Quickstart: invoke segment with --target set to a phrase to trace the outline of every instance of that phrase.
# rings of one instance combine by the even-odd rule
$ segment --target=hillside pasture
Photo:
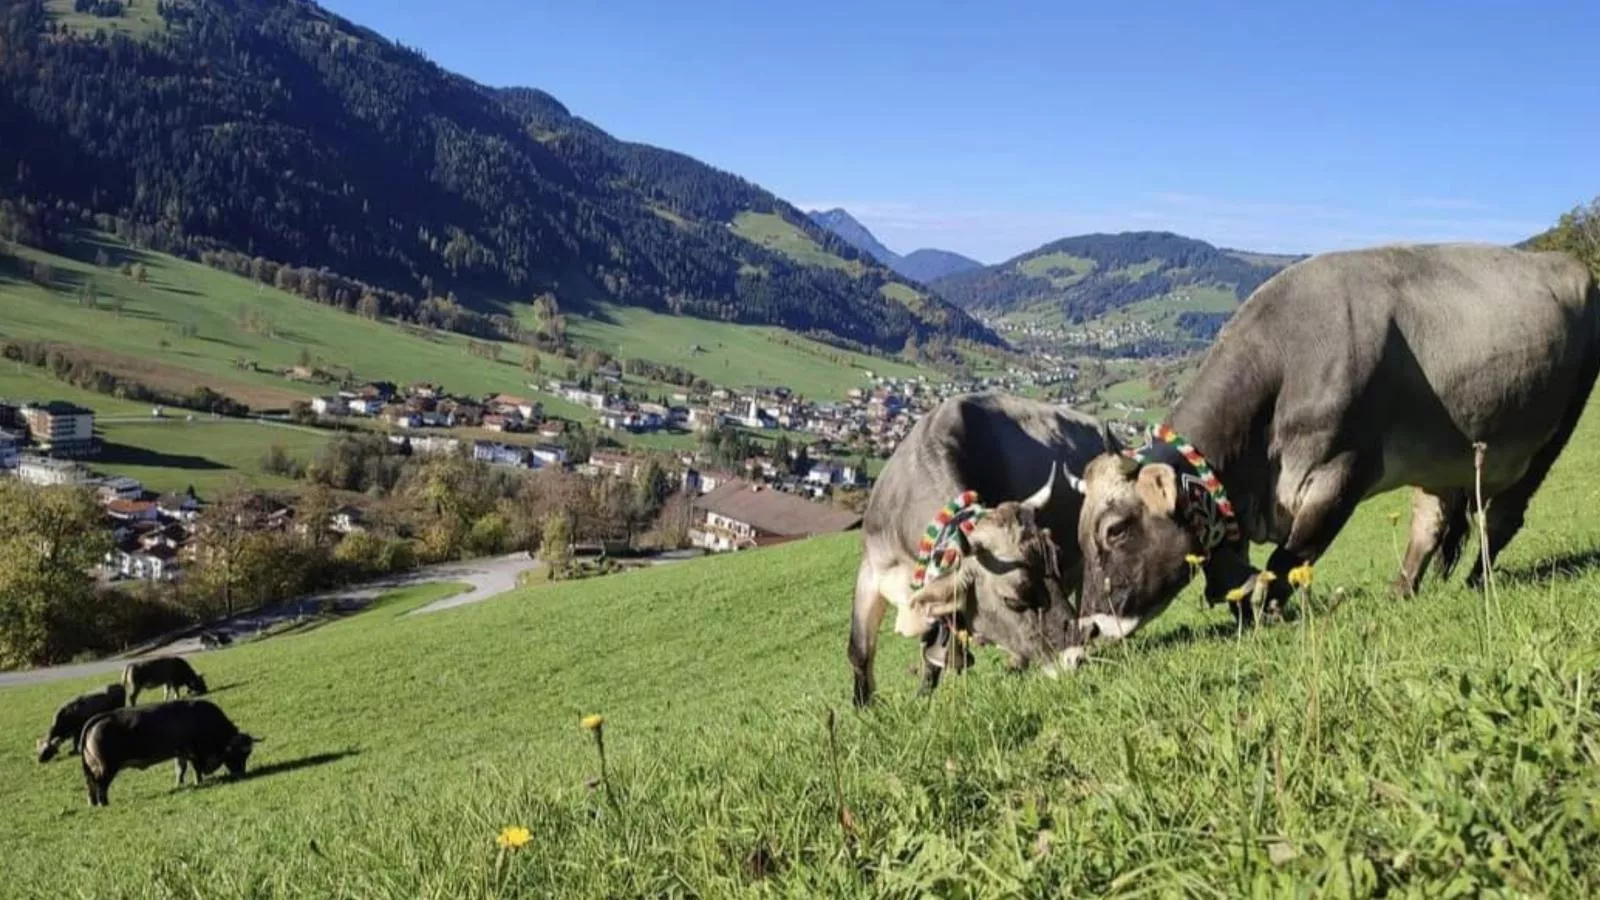
[[[289,456],[308,464],[333,435],[329,432],[263,422],[220,419],[197,415],[193,423],[181,418],[158,421],[118,421],[101,423],[96,427],[103,443],[101,455],[90,462],[95,469],[139,479],[148,489],[160,492],[181,491],[192,485],[202,496],[211,497],[236,478],[263,488],[294,488],[298,482],[262,470],[261,460],[274,444],[281,445]]]
[[[569,332],[583,344],[600,347],[618,358],[637,358],[682,367],[718,385],[731,388],[784,385],[811,399],[841,400],[850,389],[870,386],[865,373],[907,378],[923,375],[933,378],[936,373],[903,362],[832,347],[774,327],[732,325],[661,314],[635,308],[602,306],[593,317],[574,316],[569,319]]]
[[[4,892],[15,895],[277,897],[1144,895],[1591,895],[1600,888],[1599,729],[1600,590],[1600,490],[1586,474],[1600,461],[1600,421],[1590,412],[1500,567],[1495,597],[1430,580],[1421,599],[1397,602],[1385,590],[1406,535],[1402,491],[1366,502],[1323,561],[1290,621],[1238,634],[1223,608],[1204,609],[1193,586],[1148,630],[1061,680],[1006,673],[993,649],[929,699],[914,698],[913,642],[885,633],[878,666],[882,702],[864,712],[851,709],[844,646],[858,534],[525,591],[440,615],[410,618],[368,614],[310,633],[197,656],[221,706],[242,726],[265,737],[246,780],[172,789],[168,767],[120,775],[107,809],[90,810],[75,760],[37,765],[30,746],[58,702],[104,679],[1,690],[0,844],[9,848]],[[578,725],[587,714],[603,714],[608,780],[601,784],[594,735]],[[520,851],[495,847],[505,826],[526,826],[532,838]],[[129,840],[160,822],[160,841]]]

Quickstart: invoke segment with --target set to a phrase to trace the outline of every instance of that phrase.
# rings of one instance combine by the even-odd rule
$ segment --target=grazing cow
[[[1260,586],[1247,554],[1250,541],[1275,544],[1266,596],[1269,609],[1289,596],[1287,571],[1320,558],[1362,499],[1403,486],[1414,488],[1409,544],[1395,586],[1402,596],[1414,595],[1435,552],[1444,578],[1459,559],[1475,491],[1475,444],[1486,445],[1481,474],[1490,562],[1519,531],[1530,499],[1571,436],[1600,370],[1600,289],[1586,267],[1567,255],[1470,244],[1392,246],[1325,254],[1291,265],[1257,289],[1225,326],[1170,418],[1140,450],[1097,458],[1077,483],[1086,494],[1078,535],[1086,567],[1079,638],[1122,638],[1162,611],[1191,576],[1190,555],[1203,556],[1207,599],[1214,603],[1235,590],[1248,597]],[[1481,558],[1467,579],[1474,586],[1483,576]],[[1251,605],[1239,603],[1237,616],[1249,622]]]
[[[203,695],[207,693],[206,683],[187,661],[179,657],[158,657],[129,663],[124,669],[122,680],[127,693],[128,705],[135,705],[140,691],[158,686],[163,688],[163,700],[172,697],[182,689],[186,689],[193,695]]]
[[[1052,674],[1074,621],[1067,595],[1077,591],[1080,569],[1077,549],[1071,540],[1082,498],[1073,489],[1059,489],[1058,467],[1080,470],[1092,457],[1118,445],[1097,420],[1059,405],[996,393],[976,393],[949,398],[919,420],[895,450],[872,491],[864,516],[864,549],[856,581],[848,653],[854,674],[854,701],[859,707],[870,702],[874,691],[873,664],[879,627],[889,602],[897,608],[896,632],[924,638],[924,691],[935,687],[955,636],[944,623],[952,619],[981,643],[993,643],[1009,651],[1016,667],[1035,662]],[[954,554],[932,553],[934,566],[947,564],[918,591],[921,544],[943,508],[954,519],[940,536],[950,538]],[[966,663],[965,651],[948,660],[954,668]]]
[[[243,774],[253,746],[260,740],[240,731],[216,705],[206,700],[181,699],[140,707],[132,706],[96,715],[83,728],[81,761],[91,806],[108,806],[108,787],[118,772],[126,768],[144,769],[170,759],[176,761],[176,782],[181,785],[188,767],[193,766],[197,783],[223,765],[234,778]]]
[[[112,683],[100,690],[82,694],[62,704],[56,712],[48,733],[37,745],[39,763],[46,763],[57,754],[61,743],[70,740],[72,753],[78,753],[80,748],[80,736],[83,725],[96,714],[125,706],[125,689],[121,683]]]

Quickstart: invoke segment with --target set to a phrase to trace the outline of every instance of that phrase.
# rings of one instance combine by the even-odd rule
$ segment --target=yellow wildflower
[[[1245,599],[1248,591],[1242,586],[1229,590],[1225,596],[1226,600],[1231,603],[1238,603]]]
[[[1397,524],[1400,518],[1400,514],[1398,512],[1394,512],[1389,514],[1388,518],[1392,526],[1393,525]]]
[[[598,730],[603,726],[604,720],[602,716],[597,714],[584,717],[581,721],[582,727],[590,731]]]
[[[1301,565],[1291,570],[1288,575],[1289,580],[1292,585],[1296,587],[1309,587],[1313,581],[1313,566],[1308,562]]]
[[[1277,576],[1271,570],[1265,570],[1258,574],[1258,580],[1264,584],[1269,584],[1276,580]]]
[[[969,633],[964,629],[956,631],[956,637],[961,645],[966,645],[969,641]]]
[[[496,840],[497,844],[503,849],[518,850],[531,841],[531,833],[528,828],[521,826],[508,826],[501,831]]]
[[[1198,566],[1204,563],[1204,557],[1196,554],[1188,554],[1185,558],[1186,563],[1191,566]]]

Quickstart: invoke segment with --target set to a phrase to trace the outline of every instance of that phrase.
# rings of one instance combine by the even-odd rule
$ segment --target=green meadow
[[[197,415],[193,422],[181,420],[103,423],[96,428],[102,438],[102,453],[90,463],[94,468],[139,479],[147,489],[162,492],[181,491],[192,485],[202,496],[213,497],[235,478],[265,488],[294,488],[298,482],[262,470],[261,460],[274,444],[281,445],[290,456],[304,462],[312,461],[333,433],[261,422],[211,418]]]
[[[1587,475],[1600,460],[1600,421],[1591,414],[1533,506],[1525,530],[1502,560],[1493,597],[1430,579],[1421,599],[1396,601],[1386,591],[1407,526],[1402,492],[1368,501],[1321,563],[1289,621],[1238,634],[1223,608],[1204,609],[1193,586],[1149,629],[1060,680],[1005,672],[994,650],[927,700],[914,697],[913,643],[886,630],[879,660],[880,703],[854,711],[844,651],[857,533],[521,592],[448,612],[405,618],[390,606],[315,630],[194,657],[221,707],[244,728],[263,737],[248,778],[174,789],[169,766],[119,775],[107,809],[89,809],[75,758],[39,766],[30,751],[58,703],[106,677],[0,690],[0,846],[7,849],[0,895],[108,897],[1135,896],[1592,896],[1600,885],[1600,698],[1600,570],[1599,489]],[[529,829],[521,849],[499,849],[495,836],[509,826]],[[604,781],[594,734],[579,724],[586,715],[603,715]]]

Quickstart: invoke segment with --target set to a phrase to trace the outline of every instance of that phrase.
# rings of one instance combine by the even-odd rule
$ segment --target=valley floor
[[[1312,598],[1292,621],[1239,635],[1191,589],[1147,632],[1060,681],[1005,673],[993,651],[927,701],[914,698],[913,643],[886,632],[878,670],[883,702],[865,712],[851,710],[845,647],[857,533],[521,592],[437,615],[395,616],[381,608],[316,630],[199,656],[215,700],[241,727],[264,737],[247,778],[173,789],[167,766],[119,775],[107,809],[89,809],[75,759],[37,765],[30,751],[57,704],[103,676],[0,690],[0,847],[5,847],[0,896],[406,897],[1312,895],[1594,896],[1600,889],[1600,603],[1600,489],[1586,473],[1600,463],[1600,417],[1588,415],[1499,570],[1496,598],[1432,580],[1417,601],[1392,601],[1384,589],[1406,530],[1402,492],[1367,502],[1317,570]],[[521,849],[500,849],[495,836],[510,825],[530,831]],[[601,733],[579,725],[591,713],[605,716]]]

